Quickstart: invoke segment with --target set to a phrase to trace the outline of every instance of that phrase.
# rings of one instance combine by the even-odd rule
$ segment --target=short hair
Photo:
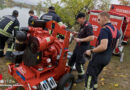
[[[76,20],[79,18],[85,17],[85,13],[80,13],[76,16]]]
[[[30,9],[29,14],[34,14],[34,12],[35,11],[31,10]]]
[[[15,9],[12,13],[13,16],[18,16],[18,13],[20,13],[16,10]]]
[[[55,7],[51,6],[47,9],[51,10],[55,10]]]
[[[106,16],[109,20],[110,18],[110,14],[107,12],[105,11],[98,14],[101,16]]]

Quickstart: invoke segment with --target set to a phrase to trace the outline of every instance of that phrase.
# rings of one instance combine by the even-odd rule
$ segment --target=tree
[[[93,2],[95,6],[94,5],[94,9],[103,10],[108,11],[110,7],[110,0],[108,3],[108,0],[94,0]]]
[[[42,1],[41,1],[37,4],[36,9],[37,15],[40,16],[40,11],[42,7]]]
[[[57,14],[61,17],[62,21],[70,27],[74,25],[75,23],[75,19],[76,15],[80,12],[82,12],[86,13],[86,10],[98,9],[105,10],[109,10],[110,2],[107,2],[107,0],[60,0],[54,3],[53,4],[52,0],[47,0],[43,2],[45,6],[45,8],[51,6],[51,5],[55,7],[56,11]]]
[[[130,0],[119,0],[120,4],[125,5],[130,5]]]
[[[75,16],[80,12],[86,12],[85,9],[86,8],[90,9],[93,5],[93,1],[91,0],[61,0],[55,3],[52,3],[52,0],[47,0],[45,3],[44,1],[45,7],[48,7],[48,3],[53,6],[55,7],[56,11],[56,12],[61,18],[64,23],[71,27],[71,26],[75,24]]]

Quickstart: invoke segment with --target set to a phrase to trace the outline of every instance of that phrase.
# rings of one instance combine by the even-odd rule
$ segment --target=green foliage
[[[0,0],[0,9],[3,9],[5,7],[4,2],[3,0]]]
[[[111,0],[107,1],[109,0],[93,0],[94,6],[93,8],[95,9],[108,11],[110,7]]]
[[[51,6],[55,3],[52,3],[52,0],[47,0],[43,2],[45,10],[47,13],[47,9],[50,5]]]
[[[37,4],[36,9],[37,15],[40,16],[40,12],[42,7],[42,1],[41,1]]]
[[[105,10],[109,10],[110,2],[109,2],[106,0],[60,0],[54,3],[52,3],[52,0],[47,0],[43,2],[45,6],[45,8],[49,7],[50,6],[54,6],[56,10],[56,12],[61,18],[63,23],[67,24],[70,28],[71,27],[75,24],[75,16],[80,12],[84,12],[85,14],[87,9],[89,10],[96,9]]]
[[[45,7],[48,7],[50,5],[54,6],[56,10],[56,13],[61,17],[62,21],[70,27],[75,24],[75,16],[80,12],[86,12],[84,8],[86,7],[90,9],[93,5],[93,0],[61,0],[58,2],[54,3],[53,4],[51,0],[48,1],[48,0],[45,2],[44,1]]]
[[[110,8],[110,0],[109,2],[106,0],[99,0],[101,3],[99,9],[102,10],[108,11]]]

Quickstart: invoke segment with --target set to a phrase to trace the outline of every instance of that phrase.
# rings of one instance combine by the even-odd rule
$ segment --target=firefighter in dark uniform
[[[72,67],[73,67],[74,64],[76,64],[76,69],[78,72],[78,79],[74,82],[78,83],[82,82],[84,79],[85,72],[84,71],[83,67],[85,63],[85,61],[83,57],[83,52],[84,54],[85,50],[89,49],[90,44],[90,40],[91,42],[94,38],[93,34],[93,30],[92,25],[88,22],[86,21],[86,17],[84,13],[79,13],[76,18],[77,22],[81,25],[78,35],[78,37],[76,38],[74,38],[76,42],[76,46],[73,52],[73,54],[68,63],[69,66]]]
[[[55,10],[56,9],[52,6],[48,8],[48,13],[45,14],[40,17],[40,20],[43,20],[48,21],[53,20],[59,23],[60,21],[61,23],[61,21],[60,17],[56,14]]]
[[[28,20],[28,25],[31,26],[32,26],[34,22],[32,22],[38,19],[38,17],[34,15],[34,11],[32,10],[30,10],[29,13],[30,16]]]
[[[89,63],[87,68],[85,80],[85,90],[97,90],[97,80],[99,75],[105,66],[109,63],[111,59],[112,53],[115,47],[118,45],[120,34],[116,27],[111,24],[110,19],[110,15],[106,12],[101,12],[98,16],[98,22],[102,27],[100,33],[98,37],[97,44],[96,48],[90,50],[86,50],[85,53],[85,54],[90,56],[93,52],[92,60]]]
[[[18,16],[18,11],[16,10],[14,10],[12,14],[13,15],[2,16],[4,17],[0,18],[0,56],[1,58],[4,54],[4,51],[5,43],[8,39],[8,48],[6,52],[6,58],[9,58],[10,57],[13,50],[14,45],[13,41],[15,40],[13,40],[15,36],[17,30],[19,30],[19,22],[17,18]]]

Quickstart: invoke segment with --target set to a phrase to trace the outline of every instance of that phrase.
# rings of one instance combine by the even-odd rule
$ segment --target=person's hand
[[[92,52],[91,54],[91,50],[86,50],[85,53],[86,55],[91,56]]]
[[[81,39],[79,38],[75,38],[73,39],[77,42],[81,42]]]
[[[83,55],[83,56],[85,59],[86,60],[91,61],[93,56],[92,55],[92,51],[90,50],[86,50]]]
[[[79,33],[74,31],[72,34],[74,35],[74,36],[78,34]]]

